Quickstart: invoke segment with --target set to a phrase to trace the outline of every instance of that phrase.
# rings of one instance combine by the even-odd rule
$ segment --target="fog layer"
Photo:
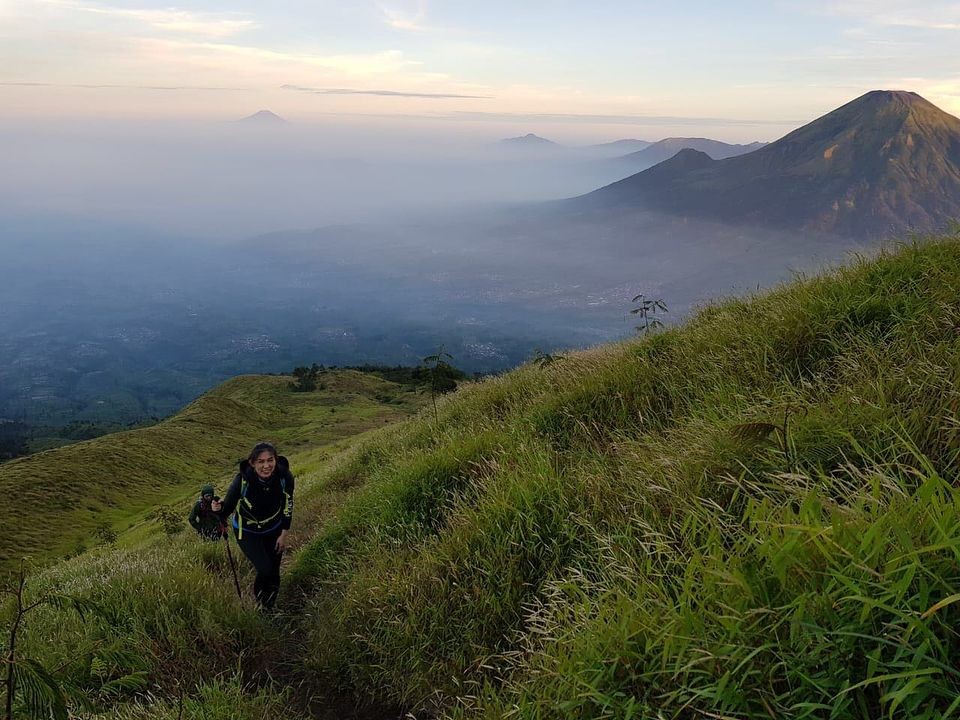
[[[754,289],[843,257],[848,248],[838,242],[645,214],[573,216],[541,202],[589,191],[630,173],[604,149],[528,146],[437,133],[375,132],[342,126],[209,126],[59,125],[0,127],[0,139],[9,150],[0,179],[0,242],[7,258],[7,280],[0,288],[0,419],[54,425],[78,420],[126,422],[170,413],[213,384],[237,373],[289,371],[295,364],[415,364],[442,343],[456,364],[470,371],[495,371],[520,363],[534,351],[590,345],[633,334],[630,298],[639,293],[664,300],[674,321],[711,297]]]
[[[0,202],[7,213],[62,214],[163,230],[198,237],[231,238],[290,228],[309,228],[331,223],[362,221],[405,213],[541,200],[578,194],[628,175],[632,171],[605,160],[605,149],[538,148],[506,147],[495,138],[458,135],[446,130],[412,132],[381,127],[355,128],[340,124],[294,125],[100,123],[85,121],[0,125],[0,141],[5,149],[4,173],[0,174]]]

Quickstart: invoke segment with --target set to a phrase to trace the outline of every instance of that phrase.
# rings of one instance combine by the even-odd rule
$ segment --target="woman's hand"
[[[287,542],[288,530],[284,529],[281,532],[276,542],[275,547],[277,554],[283,553],[287,547]]]

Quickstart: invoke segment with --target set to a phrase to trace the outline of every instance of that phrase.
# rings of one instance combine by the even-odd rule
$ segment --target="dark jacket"
[[[240,463],[239,471],[231,483],[222,502],[221,517],[226,518],[233,514],[232,524],[240,536],[247,533],[266,534],[281,529],[289,529],[292,518],[294,490],[294,478],[289,469],[288,459],[279,455],[274,473],[266,480],[261,479],[246,459]]]
[[[207,501],[201,496],[194,505],[188,519],[189,524],[200,534],[206,537],[222,537],[220,532],[222,525],[222,521],[219,515],[213,512],[210,502]]]

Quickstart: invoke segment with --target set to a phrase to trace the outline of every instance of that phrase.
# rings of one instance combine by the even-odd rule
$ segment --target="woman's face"
[[[273,474],[276,464],[276,457],[268,451],[262,451],[253,461],[253,466],[258,476],[264,479],[268,478]]]

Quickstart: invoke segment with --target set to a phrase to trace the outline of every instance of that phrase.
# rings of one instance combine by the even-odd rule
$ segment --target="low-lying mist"
[[[449,132],[378,131],[334,125],[302,126],[79,124],[56,123],[32,127],[0,126],[0,139],[9,150],[0,184],[0,234],[8,277],[0,287],[0,419],[54,426],[76,421],[131,422],[172,412],[215,383],[237,373],[287,371],[297,364],[415,364],[442,344],[467,371],[494,372],[527,360],[533,351],[592,345],[634,333],[631,298],[639,293],[665,301],[671,322],[712,297],[755,289],[840,258],[851,248],[835,241],[637,213],[614,216],[573,214],[545,201],[583,193],[622,177],[624,165],[588,148],[522,148]]]
[[[441,128],[414,130],[322,124],[249,125],[242,123],[132,123],[83,121],[0,125],[0,141],[5,149],[4,172],[0,177],[0,196],[6,212],[64,214],[207,238],[243,237],[283,229],[380,219],[400,213],[428,212],[551,199],[585,192],[630,174],[598,154],[557,147],[553,152],[503,147],[495,137],[477,137]]]

